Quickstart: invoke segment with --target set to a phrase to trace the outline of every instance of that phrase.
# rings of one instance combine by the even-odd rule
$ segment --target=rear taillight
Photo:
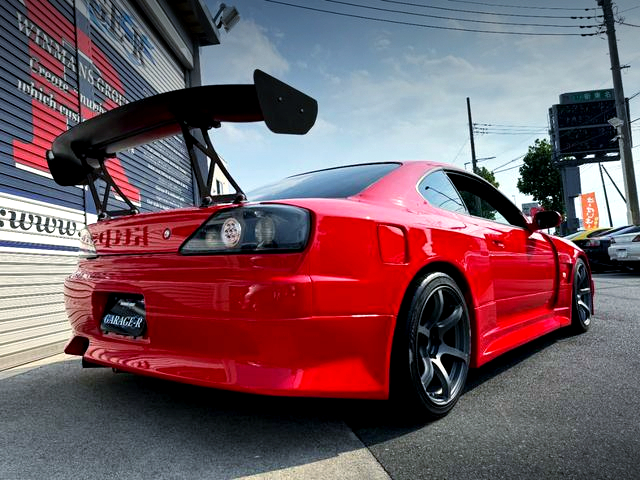
[[[640,235],[636,235],[632,240],[632,242],[640,242]]]
[[[219,211],[203,224],[180,248],[180,253],[187,255],[232,253],[275,252],[300,251],[304,249],[308,241],[310,229],[310,213],[304,209],[292,206],[271,204],[232,208]]]
[[[596,239],[590,239],[586,241],[585,246],[590,247],[596,247],[600,245],[600,240]]]
[[[88,229],[84,229],[80,231],[79,246],[79,257],[87,259],[98,257],[97,256],[96,248],[92,238],[91,234]]]

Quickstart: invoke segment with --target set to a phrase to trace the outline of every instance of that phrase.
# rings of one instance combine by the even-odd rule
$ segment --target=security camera
[[[227,7],[223,12],[221,19],[222,24],[227,32],[236,25],[240,19],[239,11],[234,7]]]
[[[622,120],[616,117],[614,117],[610,119],[609,118],[608,123],[616,129],[620,127],[625,123]]]
[[[216,28],[224,27],[228,33],[238,22],[240,20],[240,16],[237,8],[233,6],[229,7],[222,3],[214,19],[214,24],[219,17],[219,20],[216,24]]]

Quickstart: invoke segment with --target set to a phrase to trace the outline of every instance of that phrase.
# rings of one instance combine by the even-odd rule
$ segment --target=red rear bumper
[[[300,273],[304,268],[299,255],[279,255],[271,258],[243,256],[229,257],[183,257],[176,255],[163,255],[159,263],[159,257],[124,257],[83,262],[65,284],[66,307],[74,332],[74,337],[68,347],[68,353],[79,353],[86,347],[83,355],[86,360],[126,371],[205,386],[258,393],[280,395],[364,398],[386,398],[388,394],[388,369],[394,318],[385,314],[313,316],[313,282],[310,276]],[[110,292],[143,294],[146,306],[147,331],[143,338],[135,339],[111,333],[100,332],[99,324]]]

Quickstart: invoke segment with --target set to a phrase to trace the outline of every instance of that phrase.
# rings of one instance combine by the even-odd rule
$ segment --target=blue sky
[[[228,83],[252,83],[252,71],[258,67],[316,98],[319,104],[318,122],[306,136],[272,135],[264,125],[226,125],[213,133],[218,150],[228,162],[230,171],[245,190],[303,171],[344,164],[376,161],[429,159],[462,166],[471,159],[465,97],[470,97],[474,123],[532,127],[529,134],[492,134],[476,135],[476,157],[497,157],[480,163],[496,173],[502,191],[519,205],[531,199],[517,191],[518,165],[535,138],[547,138],[548,110],[561,93],[606,88],[612,85],[606,34],[592,37],[502,35],[426,28],[333,15],[260,0],[237,0],[225,2],[237,7],[242,19],[229,33],[221,32],[221,45],[203,48],[203,80],[205,84]],[[444,27],[541,33],[591,33],[593,29],[512,26],[480,23],[476,21],[570,25],[593,25],[595,21],[507,16],[506,14],[568,17],[599,14],[601,10],[573,11],[556,8],[596,8],[596,0],[567,0],[530,2],[522,0],[461,1],[457,0],[405,0],[409,3],[492,14],[469,13],[424,8],[383,0],[349,0],[344,3],[470,20],[444,20],[353,7],[340,2],[321,0],[282,0],[286,3],[350,14]],[[622,76],[627,97],[640,91],[640,28],[617,24],[621,64],[629,64]],[[582,192],[596,191],[602,225],[608,225],[604,198],[597,165],[581,166]],[[640,6],[636,0],[617,0],[615,6],[628,24],[640,25]],[[626,224],[625,206],[610,182],[606,184],[615,225]],[[623,186],[620,162],[610,162],[605,165],[622,190]],[[640,116],[640,95],[631,100],[631,119]],[[640,170],[640,147],[634,151],[636,171]],[[214,15],[220,2],[209,1],[209,7]]]

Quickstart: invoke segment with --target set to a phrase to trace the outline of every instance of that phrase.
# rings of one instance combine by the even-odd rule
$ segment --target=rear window
[[[399,167],[400,163],[378,163],[347,166],[311,172],[286,178],[280,181],[257,189],[247,193],[248,201],[264,201],[289,198],[344,198],[356,195],[392,171]]]

